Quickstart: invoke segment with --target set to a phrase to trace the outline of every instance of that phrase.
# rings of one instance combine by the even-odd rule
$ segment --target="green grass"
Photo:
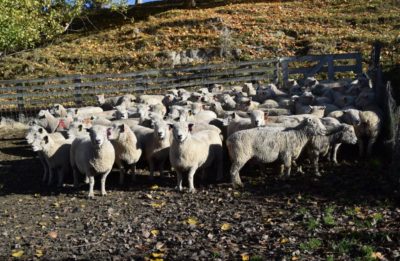
[[[303,251],[313,252],[314,251],[321,247],[322,243],[322,241],[320,239],[316,238],[312,238],[307,241],[308,242],[302,243],[300,245],[300,249]]]

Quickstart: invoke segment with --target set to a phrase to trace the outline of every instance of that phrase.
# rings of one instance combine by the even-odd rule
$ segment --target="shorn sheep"
[[[169,126],[172,128],[173,138],[169,153],[171,165],[175,170],[177,174],[177,189],[182,192],[182,174],[188,171],[189,191],[193,193],[196,191],[194,185],[194,175],[199,168],[203,168],[203,177],[205,173],[205,168],[212,166],[214,162],[217,166],[217,178],[218,180],[222,179],[222,141],[218,132],[207,130],[191,134],[191,130],[194,124],[183,122],[179,122]]]
[[[93,199],[94,194],[93,190],[95,181],[94,178],[97,175],[101,175],[101,195],[105,196],[107,194],[105,188],[106,178],[112,169],[115,159],[115,151],[113,146],[107,138],[107,127],[98,125],[86,130],[89,132],[90,138],[85,137],[81,138],[77,138],[73,141],[70,152],[70,160],[73,171],[74,179],[74,185],[78,186],[78,172],[85,174],[89,181],[89,192],[88,197]]]
[[[269,127],[263,128],[255,128],[236,132],[229,137],[226,142],[230,158],[232,162],[230,173],[232,182],[234,186],[242,186],[239,172],[242,168],[250,159],[255,158],[264,163],[271,163],[279,159],[283,162],[286,169],[286,175],[290,176],[292,161],[297,159],[304,147],[310,139],[312,135],[324,135],[326,130],[322,123],[317,118],[306,118],[296,127],[283,130]]]

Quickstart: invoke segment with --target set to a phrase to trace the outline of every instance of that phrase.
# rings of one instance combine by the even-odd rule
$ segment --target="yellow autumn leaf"
[[[222,223],[221,230],[225,231],[231,229],[231,225],[228,223],[224,223],[223,225]]]
[[[160,188],[159,187],[158,185],[154,185],[153,186],[152,185],[150,189],[152,190],[156,190]]]
[[[151,233],[153,236],[157,236],[159,234],[159,230],[151,230]]]
[[[299,257],[295,256],[294,256],[290,259],[293,261],[295,261],[299,259]]]
[[[385,258],[382,253],[378,252],[375,252],[371,253],[371,256],[373,259],[384,260]]]
[[[22,256],[24,253],[24,251],[22,250],[13,250],[11,256],[14,257],[18,258]]]
[[[35,256],[38,257],[38,258],[43,256],[43,250],[39,249],[38,248],[35,252]]]
[[[159,258],[164,256],[164,254],[162,253],[151,253],[151,257],[155,258]]]
[[[191,217],[187,219],[187,223],[190,225],[196,225],[198,222],[196,218],[192,217]]]
[[[282,238],[280,241],[281,244],[284,244],[289,242],[290,241],[286,238]]]
[[[242,253],[241,256],[242,261],[249,261],[250,258],[248,253]]]
[[[151,203],[151,206],[154,208],[160,208],[166,204],[163,202],[159,203]]]

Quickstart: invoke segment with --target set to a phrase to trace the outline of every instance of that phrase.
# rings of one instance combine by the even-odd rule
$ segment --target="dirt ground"
[[[398,259],[400,255],[400,235],[399,231],[400,217],[399,194],[383,176],[384,168],[378,159],[366,162],[344,161],[337,167],[324,164],[325,174],[320,178],[312,177],[307,166],[305,175],[297,174],[287,180],[278,179],[275,169],[257,165],[247,166],[243,176],[245,187],[239,190],[232,189],[228,184],[215,184],[200,186],[197,194],[179,193],[174,190],[175,178],[171,172],[167,178],[158,178],[153,182],[148,181],[147,173],[140,174],[137,182],[123,187],[117,185],[117,172],[110,174],[106,187],[109,194],[105,197],[99,196],[99,180],[95,186],[95,200],[87,200],[87,186],[77,191],[69,184],[59,191],[41,184],[41,165],[25,142],[19,138],[0,141],[0,260],[12,258],[58,260],[64,259],[105,260],[265,260],[273,259],[284,260],[347,260],[351,259],[370,260]]]

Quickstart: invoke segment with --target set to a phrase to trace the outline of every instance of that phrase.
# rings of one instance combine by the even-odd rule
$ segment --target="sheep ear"
[[[44,142],[47,144],[49,141],[49,137],[47,135],[43,137]]]
[[[43,133],[43,128],[39,128],[38,131],[39,133]]]
[[[125,125],[123,124],[119,125],[118,127],[121,133],[123,133],[125,130]]]
[[[168,124],[170,130],[171,130],[175,127],[174,126],[173,124]]]
[[[78,130],[81,131],[83,130],[83,125],[81,124],[78,125]]]
[[[194,124],[193,123],[189,123],[188,126],[189,131],[192,132]]]
[[[60,105],[56,105],[55,108],[58,110],[60,107]]]
[[[247,105],[251,105],[251,100],[250,100],[246,102]]]
[[[91,115],[90,120],[94,120],[94,116],[92,116]]]
[[[232,119],[235,119],[236,117],[236,113],[232,113],[231,116]]]
[[[188,110],[189,117],[190,116],[192,115],[192,110]]]

